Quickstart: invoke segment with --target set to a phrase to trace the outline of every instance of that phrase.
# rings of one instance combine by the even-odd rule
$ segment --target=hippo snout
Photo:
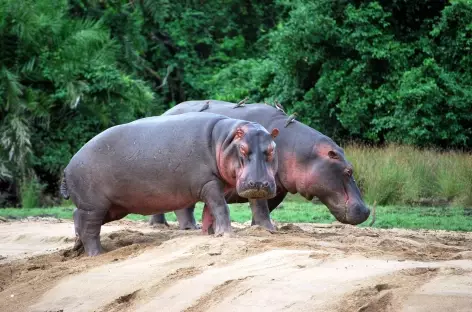
[[[264,188],[268,189],[269,187],[269,183],[268,181],[260,182],[249,181],[248,184],[250,188],[255,188],[260,189]]]
[[[271,182],[266,180],[260,181],[248,180],[247,182],[243,182],[239,184],[238,192],[239,196],[246,198],[250,198],[254,199],[259,198],[271,198],[275,196],[275,182]]]
[[[370,211],[368,207],[362,202],[355,202],[357,203],[352,203],[345,205],[330,205],[329,203],[325,203],[335,218],[340,222],[346,224],[357,225],[362,223],[368,219],[370,215]]]
[[[346,216],[347,218],[347,223],[353,225],[361,224],[369,218],[370,212],[369,208],[364,204],[362,203],[358,203],[348,207]]]

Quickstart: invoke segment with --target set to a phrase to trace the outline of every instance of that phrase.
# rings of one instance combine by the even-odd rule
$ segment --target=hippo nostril
[[[264,188],[268,188],[269,186],[269,182],[265,181],[267,182],[263,182],[262,185]]]
[[[249,187],[255,187],[255,184],[257,184],[253,181],[249,181],[248,183]]]
[[[346,168],[345,172],[348,177],[351,177],[353,174],[353,169],[351,168]]]

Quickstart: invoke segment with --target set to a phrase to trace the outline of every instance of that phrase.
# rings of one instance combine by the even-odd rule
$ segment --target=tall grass
[[[450,204],[468,207],[472,207],[472,154],[457,152],[442,152],[430,149],[426,150],[408,146],[391,145],[381,148],[375,148],[356,145],[349,145],[344,148],[346,156],[354,165],[355,177],[366,201],[372,203],[375,199],[379,205],[392,204]]]
[[[31,208],[40,207],[41,195],[45,185],[41,184],[36,178],[31,178],[23,181],[21,184],[20,192],[21,196],[21,206],[24,208]]]

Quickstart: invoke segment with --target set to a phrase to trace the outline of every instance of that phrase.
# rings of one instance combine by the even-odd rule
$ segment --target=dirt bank
[[[271,234],[259,228],[234,224],[235,234],[233,238],[217,238],[201,235],[199,231],[179,231],[174,228],[151,228],[144,222],[119,221],[103,227],[102,242],[108,252],[98,257],[92,258],[76,255],[69,250],[73,243],[73,224],[69,221],[51,219],[0,223],[0,263],[0,311],[105,311],[264,311],[469,311],[472,306],[472,233],[456,233],[452,232],[362,229],[350,226],[332,226],[305,224],[280,226],[278,234]]]

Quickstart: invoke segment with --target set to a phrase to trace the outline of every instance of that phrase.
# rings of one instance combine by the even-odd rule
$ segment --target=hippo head
[[[312,200],[315,196],[319,198],[322,203],[326,205],[339,222],[355,225],[364,222],[370,216],[370,211],[364,202],[354,178],[353,166],[346,160],[343,149],[327,137],[322,137],[309,152],[309,157],[303,162],[306,166],[300,169],[304,171],[300,193],[307,199]]]
[[[270,133],[260,125],[256,123],[249,123],[236,129],[233,142],[234,146],[234,157],[233,161],[237,164],[234,168],[234,175],[236,179],[236,190],[239,196],[252,199],[262,198],[267,199],[276,196],[276,188],[275,175],[278,169],[278,162],[276,150],[276,145],[273,139],[278,135],[279,130],[275,128]]]

